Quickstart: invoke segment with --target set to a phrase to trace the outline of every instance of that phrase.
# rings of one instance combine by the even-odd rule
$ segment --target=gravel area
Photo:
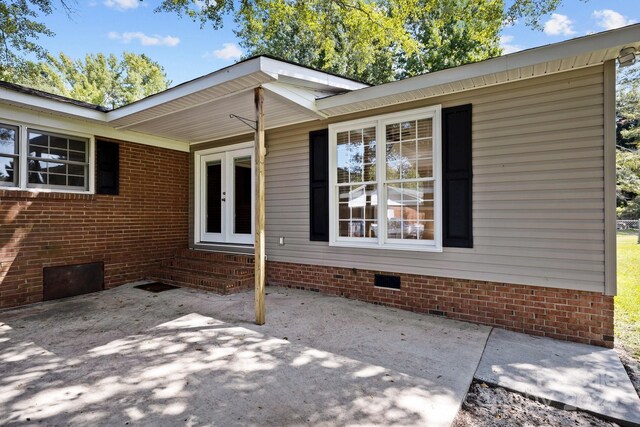
[[[619,426],[615,423],[608,422],[581,411],[570,411],[556,408],[499,387],[491,387],[484,383],[474,381],[471,386],[466,398],[454,422],[451,427],[495,427],[516,426],[520,427],[559,426],[585,427],[590,426]]]

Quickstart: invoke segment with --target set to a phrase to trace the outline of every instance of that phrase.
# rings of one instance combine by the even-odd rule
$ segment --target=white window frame
[[[94,157],[95,149],[95,139],[94,135],[36,124],[4,119],[0,116],[0,123],[13,126],[18,127],[18,167],[16,170],[18,174],[18,186],[0,186],[0,190],[25,191],[37,193],[59,193],[82,194],[95,194],[95,161]],[[37,187],[29,186],[28,181],[28,134],[29,130],[37,132],[39,131],[64,137],[70,137],[82,139],[87,141],[87,150],[88,168],[87,185],[86,189],[55,187]]]
[[[441,104],[428,107],[410,110],[349,121],[329,125],[329,166],[330,170],[329,197],[329,245],[339,247],[383,249],[414,251],[442,252],[442,149]],[[417,120],[431,117],[433,128],[433,136],[434,220],[434,239],[429,241],[419,240],[401,240],[387,238],[387,201],[385,187],[387,183],[386,176],[386,139],[385,128],[387,124],[403,121]],[[337,133],[366,127],[376,127],[376,159],[377,213],[378,232],[375,238],[342,237],[338,236],[338,230],[339,207],[337,185]]]

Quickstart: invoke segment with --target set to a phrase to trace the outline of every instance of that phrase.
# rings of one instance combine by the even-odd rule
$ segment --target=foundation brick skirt
[[[268,261],[266,273],[267,284],[314,291],[411,311],[436,315],[459,320],[488,325],[528,334],[613,348],[613,297],[594,292],[447,278],[313,265],[307,265]],[[392,274],[400,277],[402,287],[398,290],[374,287],[374,274]]]

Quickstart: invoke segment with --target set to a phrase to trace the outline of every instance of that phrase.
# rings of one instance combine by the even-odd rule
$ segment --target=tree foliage
[[[404,29],[404,23],[413,17],[417,0],[378,1],[374,2],[323,0],[293,1],[287,0],[256,0],[251,7],[240,8],[236,19],[239,27],[236,32],[242,46],[247,51],[247,55],[268,54],[315,68],[378,84],[395,78],[394,60],[400,51],[415,52],[420,44]]]
[[[622,69],[618,77],[618,87],[616,100],[617,140],[618,149],[616,159],[617,183],[617,209],[618,217],[622,219],[640,219],[640,152],[637,151],[640,143],[640,64],[638,66]]]
[[[627,148],[637,149],[640,142],[640,64],[636,66],[622,69],[619,74],[618,83],[616,117],[617,115],[617,138],[618,144]]]
[[[120,60],[113,54],[106,56],[102,54],[87,54],[84,59],[75,61],[63,53],[56,57],[49,55],[46,60],[37,63],[29,62],[23,64],[18,72],[12,74],[11,82],[110,108],[116,108],[166,89],[170,84],[162,67],[144,55],[125,52]]]
[[[360,1],[312,0],[302,1],[280,0],[257,0],[251,7],[240,9],[237,18],[238,27],[236,34],[248,55],[271,54],[294,62],[372,83],[381,83],[499,55],[499,33],[503,20],[503,0],[396,0]]]
[[[5,80],[9,68],[14,67],[20,63],[23,56],[27,54],[34,54],[41,58],[45,57],[47,51],[36,42],[42,36],[52,36],[53,32],[47,28],[45,24],[36,20],[39,14],[48,15],[53,12],[53,0],[0,0],[0,78]],[[65,2],[61,2],[62,7],[67,8]]]
[[[216,29],[221,27],[225,16],[234,16],[237,27],[236,33],[248,55],[269,54],[319,69],[375,83],[437,70],[495,56],[500,53],[498,33],[503,23],[523,18],[528,25],[537,26],[541,17],[557,8],[564,0],[509,0],[509,7],[504,11],[504,0],[161,0],[155,11],[175,14]],[[44,23],[37,21],[38,16],[50,15],[57,5],[66,11],[70,10],[64,0],[0,0],[0,79],[6,80],[11,73],[24,64],[24,57],[33,53],[43,60],[47,53],[38,42],[39,37],[54,35]]]
[[[417,18],[408,23],[409,34],[420,44],[416,52],[404,52],[399,59],[400,71],[398,77],[408,77],[478,61],[497,56],[502,52],[499,46],[499,33],[503,23],[503,0],[442,0],[438,1],[422,0],[419,4],[420,11]]]

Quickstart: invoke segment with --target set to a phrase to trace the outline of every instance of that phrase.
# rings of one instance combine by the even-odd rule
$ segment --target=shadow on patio
[[[267,300],[267,325],[260,327],[249,323],[253,310],[253,293],[222,296],[182,289],[153,295],[127,286],[97,294],[0,312],[0,424],[110,424],[219,425],[345,425],[350,424],[447,425],[453,420],[480,358],[490,328],[442,320],[311,293],[270,288]]]

